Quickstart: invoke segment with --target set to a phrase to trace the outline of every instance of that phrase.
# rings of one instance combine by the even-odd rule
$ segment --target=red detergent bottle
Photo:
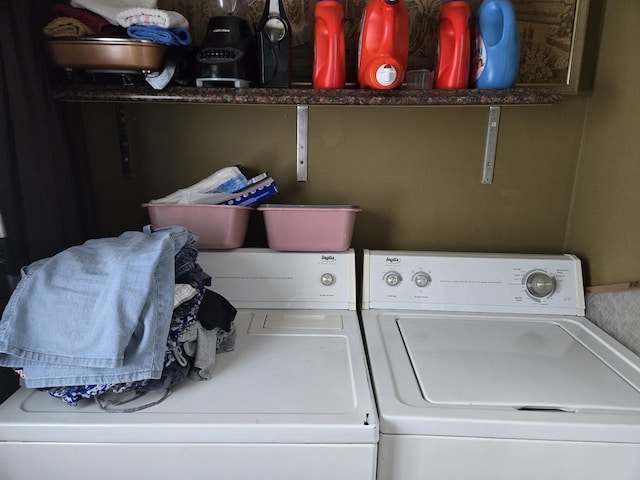
[[[468,0],[443,0],[439,19],[438,50],[434,71],[434,89],[464,89],[469,87],[470,59],[470,30],[471,12]]]
[[[407,68],[409,44],[409,20],[407,10],[403,0],[370,0],[365,7],[361,21],[358,51],[358,81],[360,88],[385,89],[393,89],[402,85]]]
[[[312,85],[314,89],[336,89],[345,88],[345,46],[344,23],[344,12],[342,0],[317,0],[315,8],[315,34],[313,76]]]

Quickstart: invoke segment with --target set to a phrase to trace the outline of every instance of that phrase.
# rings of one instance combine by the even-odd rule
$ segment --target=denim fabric
[[[26,386],[35,388],[68,385],[119,383],[161,377],[167,336],[172,315],[175,278],[175,256],[185,247],[192,247],[196,236],[182,227],[167,227],[158,229],[147,229],[143,232],[127,232],[118,237],[92,240],[23,268],[23,276],[3,314],[0,324],[0,366],[23,367]]]
[[[76,385],[39,388],[39,390],[45,391],[55,398],[59,398],[69,405],[76,405],[81,399],[94,397],[105,393],[114,394],[119,394],[127,392],[155,389],[156,385],[163,385],[168,374],[167,369],[175,364],[185,367],[191,366],[189,360],[182,352],[182,345],[178,343],[178,338],[183,330],[187,329],[191,324],[196,323],[196,317],[204,292],[204,285],[188,285],[195,290],[196,296],[188,301],[181,303],[178,307],[174,308],[166,343],[162,377],[158,379],[147,379],[122,383],[94,385]]]

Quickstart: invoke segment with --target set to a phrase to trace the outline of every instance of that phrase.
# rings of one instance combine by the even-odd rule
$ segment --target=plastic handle
[[[385,45],[392,49],[393,49],[395,42],[395,35],[396,13],[396,9],[391,6],[386,8],[389,12],[389,21],[383,22],[384,26],[382,45]],[[385,52],[384,51],[385,55],[389,55],[389,52]]]
[[[341,2],[323,0],[316,5],[316,28],[313,83],[314,88],[345,88],[344,40],[343,25],[344,15]]]
[[[505,10],[505,5],[501,3],[494,3],[489,5],[489,9],[480,19],[480,28],[482,32],[484,44],[488,47],[493,47],[499,44],[504,37],[505,29],[505,19],[508,13]]]

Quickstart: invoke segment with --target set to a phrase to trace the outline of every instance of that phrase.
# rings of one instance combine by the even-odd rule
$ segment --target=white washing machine
[[[365,251],[362,320],[380,421],[378,480],[450,479],[455,480],[636,480],[640,478],[640,359],[584,318],[583,284],[579,259],[569,255],[508,255],[378,251]]]
[[[212,288],[226,298],[239,310],[235,320],[237,332],[234,351],[218,354],[211,380],[200,382],[184,381],[170,396],[156,406],[130,413],[106,413],[89,400],[73,408],[43,392],[22,388],[0,406],[0,479],[7,480],[46,478],[75,480],[120,478],[253,480],[259,478],[284,480],[375,479],[378,424],[357,314],[354,252],[328,253],[284,253],[263,249],[240,249],[226,252],[200,252],[198,262],[213,278]]]

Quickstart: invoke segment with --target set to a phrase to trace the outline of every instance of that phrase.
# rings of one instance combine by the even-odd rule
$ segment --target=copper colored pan
[[[123,38],[95,37],[66,37],[47,40],[45,45],[51,60],[55,66],[69,70],[77,69],[82,70],[123,71],[150,72],[163,70],[167,45],[146,40]]]

